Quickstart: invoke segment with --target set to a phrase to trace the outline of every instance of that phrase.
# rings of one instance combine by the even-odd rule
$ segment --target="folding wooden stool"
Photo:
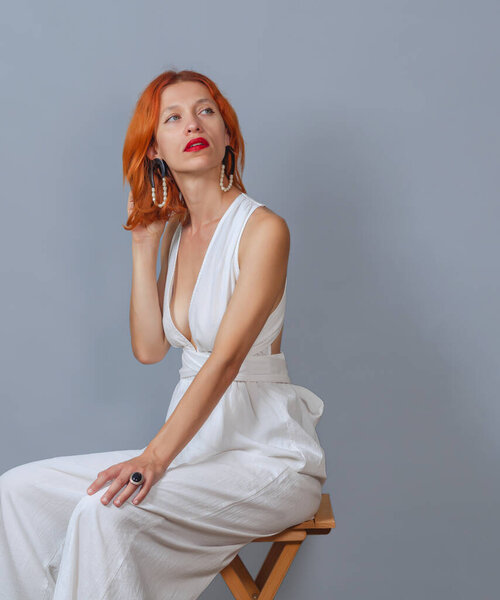
[[[220,573],[236,600],[273,600],[301,544],[308,535],[321,535],[328,534],[335,526],[335,522],[329,494],[323,493],[318,511],[312,520],[305,521],[289,528],[274,536],[257,538],[252,542],[267,542],[272,541],[273,543],[255,580],[251,576],[238,554]]]

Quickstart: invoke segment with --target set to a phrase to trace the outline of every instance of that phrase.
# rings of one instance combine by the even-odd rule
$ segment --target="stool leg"
[[[285,576],[301,545],[302,541],[291,541],[287,542],[274,542],[271,547],[261,568],[255,580],[257,587],[261,590],[259,595],[257,596],[259,600],[273,600]]]
[[[236,600],[273,600],[290,566],[294,559],[303,540],[306,536],[306,532],[299,532],[302,539],[297,539],[298,533],[292,533],[293,539],[285,541],[274,541],[254,582],[251,575],[238,555],[220,572],[229,589]]]
[[[259,589],[256,585],[251,575],[242,561],[238,554],[220,573],[226,584],[236,600],[253,600],[259,597]]]

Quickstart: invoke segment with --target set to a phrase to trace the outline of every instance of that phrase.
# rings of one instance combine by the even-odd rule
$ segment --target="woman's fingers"
[[[124,503],[137,489],[137,488],[141,486],[132,484],[130,481],[125,489],[118,497],[113,503],[118,506]],[[142,493],[146,484],[145,482],[142,486],[140,494]],[[139,495],[133,500],[133,504],[137,504],[136,499]]]
[[[135,490],[137,486],[136,486],[129,481],[129,482],[124,491],[114,500],[114,505],[118,506],[124,503],[132,494]]]
[[[87,490],[89,494],[96,492],[107,482],[111,480],[113,481],[101,498],[101,502],[106,505],[114,498],[117,493],[121,491],[120,495],[114,500],[114,504],[118,506],[122,505],[139,487],[140,489],[133,501],[135,505],[139,504],[144,498],[155,483],[160,479],[166,468],[148,457],[144,458],[137,458],[114,465],[99,473],[95,481],[91,484]],[[144,479],[144,484],[136,485],[130,482],[130,474],[136,471],[142,472]]]
[[[152,483],[148,483],[147,479],[142,486],[139,492],[132,502],[136,505],[139,504],[148,493],[152,486]]]
[[[97,477],[91,484],[87,490],[88,493],[91,494],[97,491],[103,487],[103,485],[115,478],[119,470],[119,465],[115,465],[103,471],[99,472]]]
[[[134,202],[132,194],[132,191],[129,192],[129,193],[127,205],[127,211],[129,217],[134,207]]]
[[[124,485],[126,485],[128,480],[128,476],[124,473],[117,476],[106,492],[102,495],[101,502],[104,504],[108,504],[108,502],[112,500],[117,493],[122,489]]]

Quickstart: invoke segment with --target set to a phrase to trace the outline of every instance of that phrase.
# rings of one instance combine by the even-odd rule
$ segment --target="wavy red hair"
[[[155,133],[159,118],[161,93],[169,85],[183,81],[197,81],[204,84],[217,104],[230,136],[230,145],[235,151],[235,168],[233,178],[233,185],[242,192],[246,192],[241,177],[244,166],[245,154],[244,143],[236,113],[230,103],[222,94],[214,82],[206,76],[191,70],[169,70],[162,73],[149,83],[140,96],[129,124],[125,138],[122,156],[123,168],[123,186],[128,180],[134,201],[134,206],[123,229],[132,230],[138,225],[147,225],[159,219],[169,220],[173,214],[179,214],[181,221],[185,221],[188,211],[187,207],[180,200],[178,187],[170,174],[167,178],[167,201],[163,209],[152,204],[151,187],[149,172],[152,162],[147,156],[148,149],[155,141]],[[157,202],[162,202],[162,184],[160,174],[155,169],[155,186],[157,193]]]

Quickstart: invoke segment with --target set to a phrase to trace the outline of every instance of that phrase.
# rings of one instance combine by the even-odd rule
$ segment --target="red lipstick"
[[[184,151],[196,151],[200,150],[209,146],[209,145],[206,139],[202,137],[198,137],[191,140],[190,140],[186,146]]]

